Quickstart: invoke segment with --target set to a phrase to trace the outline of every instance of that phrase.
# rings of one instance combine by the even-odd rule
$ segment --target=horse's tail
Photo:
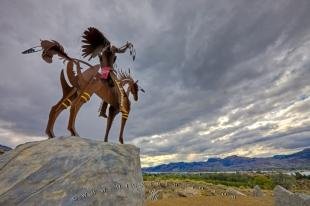
[[[53,41],[43,40],[41,42],[41,46],[43,50],[42,55],[43,61],[44,59],[47,63],[51,63],[54,55],[57,55],[65,61],[63,62],[67,62],[66,71],[67,76],[70,83],[66,82],[66,79],[64,78],[64,74],[61,74],[63,78],[61,78],[62,83],[66,83],[69,86],[71,84],[74,87],[79,88],[79,78],[81,78],[82,74],[80,63],[84,64],[91,67],[93,66],[81,60],[69,57],[65,51],[62,45],[56,41],[52,40]],[[74,70],[74,65],[76,66],[75,68]]]
[[[42,56],[43,60],[47,62],[48,63],[52,63],[52,60],[54,55],[58,55],[61,58],[65,60],[63,61],[68,61],[72,60],[72,58],[68,56],[66,52],[65,52],[63,47],[61,44],[54,40],[48,41],[50,40],[41,40],[41,46],[43,51],[42,52]]]
[[[80,71],[84,68],[81,68],[80,64],[83,64],[91,68],[94,66],[82,60],[74,58],[69,57],[67,54],[64,50],[63,46],[58,42],[54,40],[48,41],[50,40],[41,40],[41,46],[36,46],[26,50],[21,53],[26,54],[28,54],[37,52],[42,51],[42,59],[48,63],[52,63],[52,62],[54,55],[58,55],[63,61],[64,63],[67,62],[67,68],[63,71],[61,72],[60,77],[61,82],[63,89],[67,87],[72,87],[80,88],[79,83],[81,79],[83,79],[82,71]],[[64,73],[65,71],[66,73],[69,81],[67,83]],[[76,65],[76,68],[74,69],[74,65]]]

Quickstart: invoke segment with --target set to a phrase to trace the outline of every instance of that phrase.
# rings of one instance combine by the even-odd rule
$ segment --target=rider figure
[[[89,56],[89,60],[94,57],[98,56],[100,61],[100,67],[99,76],[103,81],[107,81],[109,86],[115,86],[116,82],[117,89],[120,96],[120,109],[122,113],[126,115],[127,111],[124,101],[127,102],[124,98],[124,91],[122,87],[118,83],[117,77],[113,68],[113,65],[116,59],[116,53],[124,53],[128,48],[132,46],[132,44],[128,42],[122,47],[118,48],[111,44],[109,40],[97,29],[93,27],[89,27],[84,33],[82,37],[83,38],[82,42],[84,43],[82,46],[82,52],[83,52],[82,56],[85,57]],[[106,113],[107,103],[103,101],[99,116],[106,117]]]
[[[113,69],[113,65],[116,59],[116,53],[124,53],[131,45],[128,41],[125,45],[119,48],[115,47],[115,46],[110,44],[108,45],[104,48],[99,56],[100,64],[101,68],[100,69],[100,78],[104,80],[108,81],[108,85],[112,87],[114,86],[113,79],[115,80],[117,78],[115,72],[117,72]],[[99,116],[101,116],[107,119],[106,110],[108,104],[104,101],[103,100],[100,110]]]

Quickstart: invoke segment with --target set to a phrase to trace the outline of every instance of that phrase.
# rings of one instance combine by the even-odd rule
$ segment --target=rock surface
[[[253,196],[256,197],[262,197],[263,195],[263,193],[261,189],[257,184],[253,189]]]
[[[0,205],[105,205],[109,206],[118,205],[124,205],[133,206],[144,205],[144,187],[140,163],[139,148],[132,145],[107,143],[78,137],[62,137],[36,142],[31,142],[21,145],[14,149],[0,156]]]
[[[279,186],[276,186],[274,190],[275,200],[275,206],[310,206],[310,196],[308,195],[303,194],[293,193],[278,185]]]
[[[199,194],[199,191],[198,190],[193,188],[194,187],[186,187],[186,188],[178,190],[177,193],[179,197],[191,197],[195,196]]]
[[[239,196],[237,195],[242,196],[247,196],[245,194],[235,189],[231,188],[230,188],[226,190],[227,195],[232,195]]]
[[[3,145],[0,145],[0,155],[1,155],[6,152],[11,150],[11,148]]]

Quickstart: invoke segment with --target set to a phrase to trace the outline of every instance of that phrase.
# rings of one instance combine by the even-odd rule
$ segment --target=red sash
[[[109,66],[104,66],[106,67],[102,67],[101,70],[101,78],[103,79],[107,79],[111,69]]]

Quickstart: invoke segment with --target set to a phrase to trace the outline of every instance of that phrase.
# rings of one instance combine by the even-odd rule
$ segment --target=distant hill
[[[0,155],[7,151],[11,150],[12,148],[6,146],[0,145]]]
[[[287,155],[276,155],[272,157],[262,158],[254,158],[235,156],[230,156],[223,159],[219,158],[209,158],[208,161],[198,162],[181,162],[165,164],[160,165],[152,167],[143,168],[143,172],[192,172],[215,171],[239,171],[262,170],[269,170],[282,169],[286,170],[301,169],[310,169],[310,147],[299,152],[293,154]]]

